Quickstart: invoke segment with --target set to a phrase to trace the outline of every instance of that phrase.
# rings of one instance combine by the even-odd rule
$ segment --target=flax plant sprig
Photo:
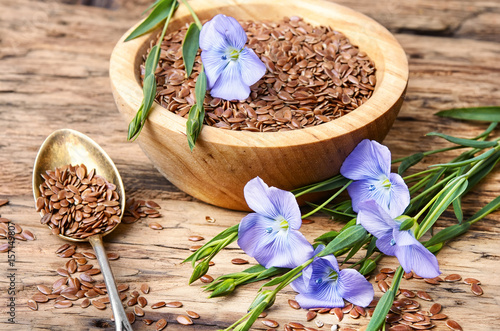
[[[178,0],[158,0],[145,11],[152,10],[148,16],[124,41],[132,40],[151,31],[162,22],[164,22],[162,31],[157,41],[148,54],[145,65],[145,72],[143,84],[143,92],[144,96],[141,105],[132,121],[129,123],[127,140],[136,140],[144,126],[156,96],[156,88],[157,84],[155,74],[160,58],[161,45],[171,19],[179,4]],[[190,109],[186,130],[189,146],[191,150],[194,148],[195,142],[201,130],[205,112],[204,113],[203,103],[206,92],[206,76],[202,65],[195,87],[196,104]],[[199,37],[202,25],[196,14],[187,1],[180,0],[188,9],[192,16],[195,22],[190,25],[186,33],[182,46],[183,61],[186,72],[186,77],[190,76],[192,72],[196,56],[199,49]]]
[[[361,174],[355,169],[359,164],[378,156],[374,155],[367,158],[360,158],[347,162],[346,171],[341,173],[350,178],[339,175],[323,182],[294,191],[296,197],[306,193],[332,189],[337,191],[321,205],[310,204],[314,209],[301,217],[307,217],[317,212],[323,212],[338,220],[347,222],[340,231],[330,231],[315,239],[315,255],[294,268],[277,268],[273,266],[266,269],[263,265],[253,266],[242,272],[220,276],[215,282],[204,288],[211,293],[210,297],[230,294],[239,286],[268,278],[276,277],[263,285],[247,314],[225,330],[248,330],[261,312],[274,303],[277,293],[289,284],[300,293],[302,304],[315,306],[317,292],[306,293],[297,282],[305,271],[309,270],[305,282],[309,279],[313,261],[330,254],[329,261],[334,261],[331,256],[344,256],[343,265],[364,247],[366,255],[348,267],[345,271],[359,266],[359,274],[366,275],[373,271],[377,263],[385,254],[396,255],[402,266],[398,267],[390,288],[379,302],[366,330],[375,331],[383,327],[387,313],[392,305],[404,271],[413,270],[427,277],[433,277],[440,273],[434,255],[441,250],[445,242],[463,234],[475,223],[500,208],[500,195],[464,222],[461,198],[493,170],[500,159],[500,138],[487,140],[498,124],[498,107],[484,107],[472,109],[461,109],[442,112],[437,115],[454,118],[493,122],[483,133],[473,138],[460,138],[438,133],[429,133],[451,142],[454,146],[411,155],[391,163],[400,163],[398,173],[403,174],[427,156],[456,149],[468,149],[449,162],[433,165],[422,171],[401,178],[387,171],[385,163],[364,168],[369,169],[380,169],[374,174]],[[458,223],[449,226],[434,234],[433,230],[436,222],[445,210],[452,206]],[[386,200],[395,198],[390,193],[403,179],[412,198],[407,203],[395,204]],[[378,204],[373,200],[360,201],[348,200],[330,204],[343,190],[348,190],[352,198],[364,194],[367,199],[372,193]],[[369,152],[368,145],[359,148],[366,150],[357,155],[365,155],[376,152],[387,161],[384,149],[372,143],[376,149]],[[260,253],[253,248],[250,253],[262,264],[270,258],[268,253]],[[265,213],[252,198],[250,207],[260,213]],[[269,229],[269,233],[274,233],[274,228],[265,228],[263,221],[254,221],[254,226]],[[431,238],[421,243],[417,240],[430,231]],[[240,240],[237,232],[232,232],[231,241]],[[420,259],[407,259],[417,253],[421,255]],[[260,216],[250,213],[249,218],[258,220]],[[245,192],[245,196],[257,196],[256,192]],[[327,279],[335,286],[337,278]],[[239,245],[249,254],[248,247]],[[193,255],[190,259],[194,263],[197,257]],[[258,194],[272,194],[265,190]],[[268,217],[277,218],[273,212]],[[327,249],[318,251],[325,244]],[[274,290],[262,290],[274,286]],[[337,270],[330,275],[339,275]],[[388,210],[392,204],[395,210]],[[360,231],[354,236],[352,231]],[[249,236],[244,228],[243,234]],[[217,249],[224,248],[222,243]],[[403,190],[402,186],[394,190]],[[289,215],[283,220],[290,220]],[[364,227],[371,233],[366,233]],[[319,302],[325,302],[322,297]]]

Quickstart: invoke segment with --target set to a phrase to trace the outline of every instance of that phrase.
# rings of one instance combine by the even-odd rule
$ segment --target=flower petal
[[[347,189],[352,201],[352,207],[355,212],[358,212],[359,208],[359,204],[365,201],[370,200],[374,200],[381,206],[387,209],[390,202],[390,189],[385,188],[382,184],[382,180],[365,179],[363,180],[355,181],[349,185]]]
[[[390,193],[389,210],[389,214],[394,218],[403,214],[410,202],[410,195],[409,190],[406,184],[400,174],[392,173],[388,176],[391,183]]]
[[[237,61],[240,63],[241,69],[242,80],[246,85],[251,86],[257,82],[263,77],[266,72],[266,67],[264,64],[251,48],[245,47],[240,53]]]
[[[359,209],[357,217],[357,222],[363,226],[366,230],[376,237],[380,238],[389,234],[392,238],[392,231],[394,227],[397,223],[388,215],[386,211],[382,208],[373,200],[369,200],[363,202],[359,204]]]
[[[399,247],[396,252],[396,256],[398,259],[405,272],[414,271],[414,273],[421,277],[428,278],[433,278],[438,276],[441,274],[438,263],[437,258],[427,249],[419,242],[417,244],[406,246]]]
[[[283,230],[278,233],[273,241],[268,244],[257,251],[254,257],[258,262],[267,268],[272,267],[294,268],[305,262],[307,260],[312,257],[313,251],[313,247],[299,231],[290,229],[286,231]]]
[[[247,36],[244,30],[235,18],[221,14],[219,14],[214,17],[209,22],[205,23],[200,33],[199,42],[201,50],[209,50],[213,48],[218,49],[225,49],[229,46],[239,49],[243,48],[247,40]]]
[[[340,172],[344,177],[354,180],[370,179],[378,179],[382,175],[389,176],[391,161],[391,154],[389,150],[386,146],[380,144],[376,141],[365,139],[359,143],[347,158],[346,158],[341,167]]]
[[[250,94],[250,90],[249,86],[244,83],[242,79],[241,67],[239,61],[230,60],[212,87],[210,93],[212,97],[231,101],[232,100],[245,100]]]
[[[238,233],[238,244],[243,251],[249,256],[254,257],[261,248],[267,245],[275,239],[279,230],[275,228],[277,222],[273,220],[256,213],[251,213],[244,217],[239,224]],[[268,228],[271,228],[273,232],[269,232]]]
[[[201,57],[207,79],[207,88],[208,90],[212,89],[214,85],[226,67],[230,60],[223,60],[222,57],[225,53],[213,49],[211,50],[201,51]]]
[[[374,295],[374,290],[372,285],[366,280],[364,276],[360,274],[357,270],[351,269],[344,269],[339,272],[339,277],[337,283],[337,287],[339,295],[348,301],[355,305],[364,307],[368,306],[373,299]]]
[[[345,304],[343,299],[338,293],[335,287],[326,285],[321,292],[317,293],[300,293],[295,297],[296,301],[300,304],[301,308],[305,309],[314,308],[327,308],[344,307]]]
[[[300,228],[302,223],[300,210],[297,202],[293,194],[290,192],[273,187],[269,187],[260,177],[256,177],[248,182],[245,186],[244,191],[245,200],[250,208],[256,212],[267,217],[275,220],[282,216],[289,223],[289,227],[296,230]]]
[[[397,245],[401,247],[404,246],[414,245],[419,243],[419,242],[410,231],[410,230],[403,231],[399,231],[399,228],[394,228],[393,231],[393,237]]]
[[[390,256],[395,256],[399,248],[396,244],[392,245],[391,243],[393,239],[392,233],[389,233],[389,234],[382,236],[381,237],[377,239],[376,244],[377,248],[383,253]]]

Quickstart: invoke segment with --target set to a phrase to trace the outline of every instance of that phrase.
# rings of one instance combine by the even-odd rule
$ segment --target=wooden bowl
[[[356,110],[328,123],[293,131],[264,133],[226,130],[204,125],[193,152],[189,149],[185,133],[186,119],[167,110],[155,103],[144,128],[138,139],[140,146],[156,167],[169,181],[185,192],[202,201],[229,209],[248,210],[243,194],[243,186],[251,179],[259,175],[268,185],[290,190],[328,178],[338,174],[342,162],[360,141],[366,138],[382,141],[391,127],[401,107],[408,80],[408,66],[405,52],[394,37],[382,26],[373,20],[353,10],[327,1],[315,0],[195,0],[190,3],[202,21],[221,13],[243,20],[277,20],[296,15],[315,25],[325,25],[343,33],[375,62],[377,83],[372,97]],[[156,34],[149,34],[125,43],[124,39],[133,29],[132,27],[119,41],[112,53],[110,63],[110,75],[113,93],[118,109],[124,116],[127,124],[131,121],[140,105],[143,95],[139,79],[139,66],[150,42]],[[174,31],[192,20],[185,6],[181,4],[169,26],[169,31]]]

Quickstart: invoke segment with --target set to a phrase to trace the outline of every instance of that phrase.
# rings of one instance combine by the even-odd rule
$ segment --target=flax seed
[[[155,325],[156,331],[160,331],[164,329],[167,325],[168,323],[165,319],[161,318],[163,319],[158,320]],[[145,324],[149,325],[152,324],[152,320],[149,324],[147,323],[151,320],[144,320]]]
[[[179,308],[183,306],[182,302],[176,301],[172,301],[174,302],[169,302],[165,304],[166,307],[173,308]]]

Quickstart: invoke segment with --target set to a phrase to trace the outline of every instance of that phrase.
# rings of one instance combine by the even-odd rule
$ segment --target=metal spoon
[[[116,190],[120,196],[120,205],[121,209],[120,222],[125,210],[125,193],[123,184],[121,178],[117,169],[113,162],[101,147],[87,136],[77,131],[69,129],[62,129],[54,132],[48,136],[40,148],[34,164],[33,177],[33,191],[35,202],[41,194],[39,188],[43,181],[41,174],[48,170],[53,170],[59,167],[70,164],[74,165],[85,164],[88,169],[95,169],[96,173],[107,179],[110,182],[116,185]],[[116,330],[133,330],[127,318],[117,290],[113,275],[107,257],[103,244],[102,237],[113,231],[116,227],[104,233],[90,236],[84,239],[78,239],[58,234],[61,238],[75,242],[81,242],[88,241],[92,246],[96,254],[104,279],[114,315]]]

